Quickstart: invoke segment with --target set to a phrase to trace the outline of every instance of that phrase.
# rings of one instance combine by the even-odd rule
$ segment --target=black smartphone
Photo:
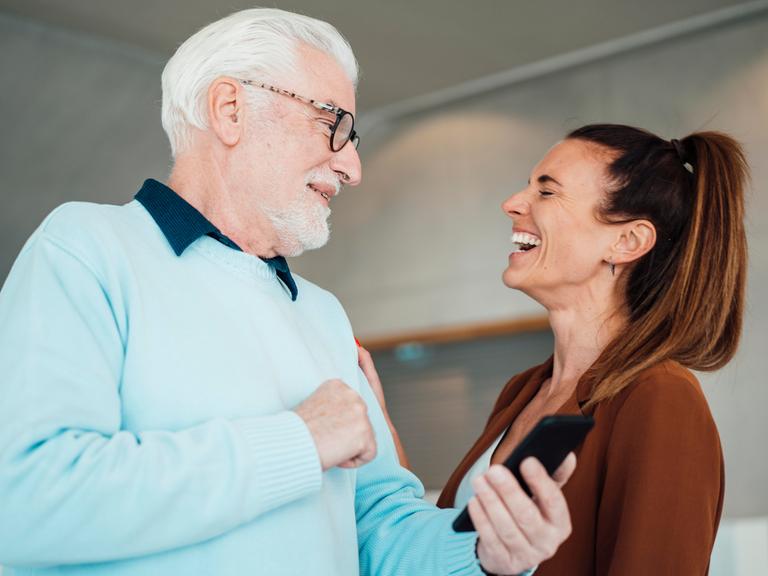
[[[513,474],[525,492],[531,497],[531,492],[519,470],[520,464],[528,457],[535,457],[540,461],[550,475],[554,473],[569,453],[578,447],[594,424],[594,419],[588,416],[570,415],[557,415],[545,417],[538,422],[528,435],[524,438],[507,459],[504,464]],[[453,522],[453,529],[457,532],[467,532],[475,529],[466,506]]]

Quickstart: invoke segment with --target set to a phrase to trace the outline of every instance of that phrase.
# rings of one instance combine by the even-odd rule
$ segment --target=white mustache
[[[313,183],[327,185],[333,187],[335,194],[339,194],[342,184],[339,177],[334,174],[328,174],[324,172],[316,171],[308,173],[305,179],[305,186]]]

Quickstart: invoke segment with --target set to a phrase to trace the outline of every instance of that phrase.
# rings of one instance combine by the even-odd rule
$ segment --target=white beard
[[[340,187],[338,179],[333,176],[328,176],[321,172],[314,171],[307,175],[304,190],[288,202],[278,207],[265,207],[263,211],[274,227],[283,245],[281,253],[285,256],[297,256],[306,250],[320,248],[328,242],[330,234],[330,229],[328,221],[332,210],[320,202],[317,192],[309,188],[309,182],[325,182],[335,187],[338,192]]]
[[[329,238],[330,232],[328,221],[331,212],[330,208],[324,206],[316,199],[311,196],[317,193],[307,188],[305,193],[299,196],[289,204],[277,209],[265,209],[265,213],[275,229],[283,245],[282,254],[289,257],[297,256],[304,251],[319,248],[326,244]]]

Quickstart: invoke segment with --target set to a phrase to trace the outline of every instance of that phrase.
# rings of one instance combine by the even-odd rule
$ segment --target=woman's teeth
[[[510,238],[511,242],[516,245],[517,251],[526,251],[538,246],[541,244],[541,240],[538,238],[530,234],[522,232],[514,232]]]

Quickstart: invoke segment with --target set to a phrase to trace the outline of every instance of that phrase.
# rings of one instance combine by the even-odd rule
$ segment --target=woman
[[[502,277],[506,286],[524,291],[547,308],[555,340],[554,354],[548,361],[512,378],[500,394],[484,431],[447,482],[438,503],[444,507],[469,505],[475,516],[483,517],[488,465],[501,463],[541,417],[551,414],[590,414],[597,424],[577,453],[579,465],[564,490],[572,516],[573,532],[552,559],[540,565],[536,576],[567,575],[706,574],[723,503],[724,469],[718,434],[701,388],[690,370],[713,370],[724,366],[734,355],[741,330],[747,255],[743,218],[743,192],[749,173],[741,147],[728,136],[713,132],[695,133],[681,140],[666,141],[641,129],[618,125],[590,125],[574,131],[552,149],[534,169],[527,187],[506,200],[502,208],[513,220],[513,251]]]

